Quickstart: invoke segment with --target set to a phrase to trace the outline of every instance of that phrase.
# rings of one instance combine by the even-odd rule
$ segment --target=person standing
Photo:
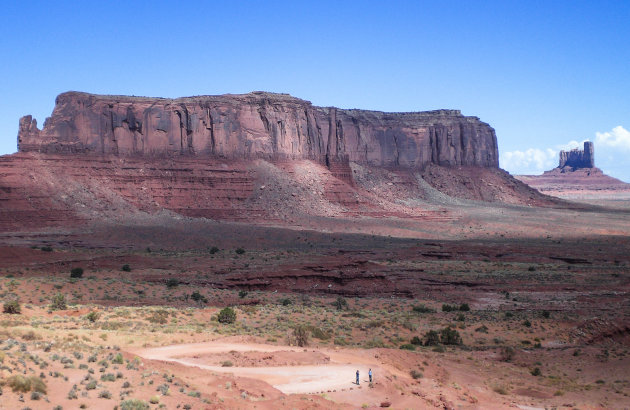
[[[359,370],[357,370],[356,373],[356,384],[359,385]]]
[[[372,371],[370,367],[368,374],[369,374],[369,382],[372,383]]]

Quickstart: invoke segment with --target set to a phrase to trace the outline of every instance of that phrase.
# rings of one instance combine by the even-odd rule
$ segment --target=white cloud
[[[548,148],[543,150],[536,148],[531,148],[524,151],[514,151],[502,153],[500,157],[501,167],[514,174],[537,174],[553,168],[557,166],[558,156],[558,151]]]
[[[582,149],[585,141],[577,141],[573,140],[565,144],[556,145],[552,148],[541,149],[533,147],[523,151],[502,152],[500,156],[500,166],[514,175],[531,174],[540,174],[545,171],[550,170],[558,166],[559,151],[563,150],[567,151],[575,148]],[[621,126],[617,126],[609,132],[597,132],[594,143],[595,149],[596,166],[609,170],[611,176],[630,181],[630,167],[626,166],[625,158],[630,150],[630,132]]]
[[[630,131],[626,130],[622,126],[618,126],[614,128],[613,127],[612,131],[603,133],[597,132],[596,135],[595,145],[597,148],[598,145],[620,149],[630,151]]]

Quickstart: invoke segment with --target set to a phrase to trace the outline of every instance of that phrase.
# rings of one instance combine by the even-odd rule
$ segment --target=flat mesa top
[[[69,91],[58,95],[57,100],[58,103],[67,99],[87,99],[113,101],[119,103],[162,103],[167,104],[232,101],[237,102],[254,102],[265,101],[271,104],[280,103],[286,103],[313,106],[310,101],[298,98],[286,93],[277,93],[262,91],[255,91],[244,94],[203,95],[173,98],[137,96],[113,95],[106,95],[75,91]],[[316,108],[335,109],[350,113],[370,113],[387,115],[388,114],[415,116],[451,116],[464,117],[460,110],[448,109],[441,109],[426,111],[394,112],[386,112],[374,110],[360,109],[355,108],[347,109],[342,109],[335,107],[319,107],[315,106]],[[478,117],[468,116],[466,118],[476,118]]]

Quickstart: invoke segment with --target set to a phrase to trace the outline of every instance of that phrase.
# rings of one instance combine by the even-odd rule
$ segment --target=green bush
[[[309,337],[308,327],[304,325],[298,325],[293,328],[293,336],[297,345],[301,347],[307,346]]]
[[[534,376],[540,376],[542,373],[539,367],[535,367],[530,373]]]
[[[410,343],[413,345],[422,345],[422,341],[418,336],[414,336],[411,340]]]
[[[333,302],[333,306],[335,306],[337,310],[342,310],[346,308],[347,308],[348,304],[346,300],[342,297],[340,296]]]
[[[240,290],[238,294],[239,298],[245,298],[248,294],[248,292],[244,290]]]
[[[462,303],[459,308],[460,311],[470,311],[470,306],[466,303]]]
[[[244,254],[245,252],[245,250],[241,247],[240,247],[236,249],[235,252],[240,255]]]
[[[442,344],[447,345],[462,345],[462,339],[458,331],[449,326],[441,330],[440,336],[440,340]]]
[[[279,301],[282,305],[283,306],[288,306],[292,304],[292,300],[288,298],[282,298],[284,299],[280,299]]]
[[[412,378],[417,380],[418,379],[423,378],[423,374],[419,371],[415,370],[411,370],[410,373],[410,374]]]
[[[26,377],[22,375],[15,375],[7,378],[6,384],[11,388],[13,392],[26,392],[31,391],[43,394],[46,394],[47,389],[45,384],[41,378],[34,376]]]
[[[47,252],[52,252],[53,250],[53,248],[49,246],[44,246],[40,248],[42,251]]]
[[[77,267],[70,270],[70,277],[73,278],[80,278],[82,277],[84,272],[83,269],[84,268]]]
[[[230,307],[226,307],[219,312],[217,319],[220,323],[229,324],[234,323],[236,319],[236,312]]]
[[[50,307],[51,310],[63,310],[67,309],[67,307],[66,300],[64,295],[60,293],[57,293],[53,298]]]
[[[121,267],[122,272],[123,271],[126,272],[130,272],[131,270],[130,265],[128,264],[126,264]]]
[[[143,400],[135,399],[130,399],[122,402],[120,406],[120,410],[148,410],[150,409],[150,405],[144,401]]]
[[[178,279],[174,278],[169,278],[165,283],[167,287],[168,288],[172,288],[177,287],[180,283]]]
[[[442,311],[444,312],[448,312],[455,311],[459,310],[458,306],[454,305],[444,304],[442,306]]]
[[[115,364],[123,364],[124,360],[124,359],[121,353],[117,353],[113,359],[112,358],[112,363]]]
[[[419,305],[411,307],[413,312],[422,313],[434,313],[437,311],[436,310],[429,307],[427,307],[423,304],[421,304]]]
[[[416,348],[417,347],[413,344],[404,344],[400,346],[400,349],[414,351]]]
[[[97,311],[90,311],[85,317],[87,320],[93,323],[97,321],[100,315]]]
[[[219,248],[215,246],[211,247],[209,251],[211,253],[209,254],[214,254],[218,252],[219,252]]]
[[[424,336],[424,345],[427,346],[434,346],[439,344],[440,340],[438,332],[433,330],[429,330],[431,331],[426,332]]]
[[[207,303],[207,298],[204,296],[198,291],[194,291],[190,296],[194,301],[203,303]]]
[[[14,314],[20,314],[21,312],[21,308],[20,304],[18,300],[17,301],[16,299],[5,302],[3,308],[3,313]]]

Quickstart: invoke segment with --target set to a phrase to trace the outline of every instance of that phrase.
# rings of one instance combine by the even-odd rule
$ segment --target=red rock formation
[[[205,96],[174,99],[95,95],[69,91],[57,97],[55,109],[40,131],[35,120],[28,116],[21,118],[18,139],[19,152],[110,154],[124,156],[169,156],[178,155],[238,159],[258,158],[271,159],[311,159],[330,166],[334,163],[346,164],[350,161],[364,165],[410,168],[421,168],[430,163],[447,166],[465,165],[498,168],[498,154],[495,131],[476,117],[465,117],[457,110],[444,110],[410,113],[396,113],[316,107],[309,102],[286,95],[261,92],[239,95]],[[350,170],[336,168],[335,172],[342,176]]]
[[[592,142],[585,141],[583,150],[561,151],[559,155],[559,166],[540,175],[519,175],[515,178],[545,194],[564,198],[575,199],[599,198],[604,199],[623,198],[630,197],[630,184],[604,174],[601,169],[594,166],[594,147]]]

